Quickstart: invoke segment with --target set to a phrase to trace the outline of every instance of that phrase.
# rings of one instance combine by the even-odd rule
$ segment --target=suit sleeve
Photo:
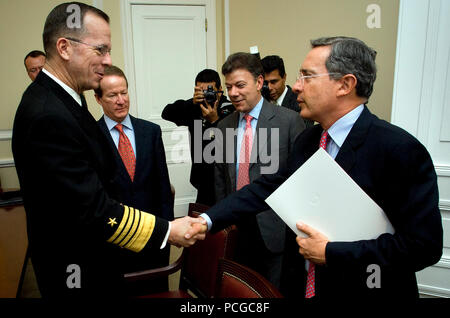
[[[217,134],[214,141],[216,145],[216,149],[220,149],[222,154],[220,162],[215,161],[214,166],[214,173],[215,197],[217,203],[224,199],[227,195],[226,183],[227,173],[228,167],[227,169],[227,164],[225,158],[225,148],[224,129],[221,129],[221,125],[219,122],[218,128],[221,132],[221,134]]]
[[[290,140],[289,141],[289,154],[293,150],[296,138],[300,135],[300,134],[306,127],[305,123],[302,118],[298,115],[295,115],[291,120],[289,127],[290,131],[289,136]]]
[[[287,169],[284,169],[277,174],[269,175],[263,175],[250,184],[244,187],[240,190],[231,194],[208,210],[206,213],[210,218],[212,222],[212,226],[211,230],[213,233],[233,224],[235,224],[242,219],[253,216],[271,208],[263,201],[287,179]]]
[[[169,176],[162,137],[161,128],[158,126],[156,130],[155,139],[155,145],[156,169],[152,170],[157,172],[158,174],[155,179],[159,180],[158,184],[159,184],[161,207],[162,212],[161,216],[165,219],[170,221],[174,219],[173,203],[173,199],[171,191],[170,184]]]
[[[193,104],[193,98],[188,100],[178,100],[173,103],[166,105],[161,115],[163,119],[170,121],[174,123],[178,126],[189,126],[194,119],[199,119],[199,108]]]
[[[98,174],[91,152],[87,147],[90,137],[71,121],[66,120],[60,116],[52,115],[45,115],[40,118],[36,119],[29,128],[27,140],[27,168],[25,172],[33,175],[31,188],[41,211],[48,211],[48,215],[43,216],[52,223],[60,222],[62,227],[72,231],[78,235],[86,235],[93,240],[102,240],[136,252],[141,251],[145,246],[161,245],[168,228],[168,222],[155,216],[121,204],[110,198]],[[59,209],[60,213],[56,214]]]

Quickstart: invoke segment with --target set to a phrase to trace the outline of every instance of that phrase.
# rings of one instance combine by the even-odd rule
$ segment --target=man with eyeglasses
[[[28,75],[33,82],[37,76],[44,66],[45,65],[46,57],[44,52],[37,50],[33,50],[26,55],[24,59],[24,64]]]
[[[213,207],[202,216],[208,221],[208,229],[213,232],[235,222],[245,216],[254,214],[267,208],[264,200],[316,152],[319,147],[324,148],[360,187],[382,208],[394,227],[395,234],[382,234],[376,239],[351,242],[332,242],[319,230],[299,222],[296,227],[306,234],[306,238],[298,237],[290,230],[287,236],[281,290],[287,297],[331,299],[378,298],[391,299],[419,297],[415,273],[439,261],[442,252],[443,238],[442,222],[438,205],[439,198],[436,174],[430,156],[424,146],[415,138],[400,128],[379,119],[369,111],[367,105],[376,77],[375,52],[359,39],[344,37],[330,37],[311,41],[312,47],[301,66],[299,77],[292,90],[297,93],[302,117],[316,121],[320,124],[305,130],[297,139],[288,160],[288,168],[275,175],[263,176]],[[375,285],[371,283],[372,266],[378,267],[379,283]],[[327,182],[327,175],[317,175],[317,179]],[[348,226],[358,226],[349,219]],[[292,206],[294,214],[297,207]]]
[[[137,252],[158,252],[168,243],[180,246],[190,246],[198,239],[204,238],[205,227],[200,221],[186,217],[169,222],[146,211],[120,203],[121,196],[115,187],[116,169],[112,150],[107,139],[88,110],[83,94],[84,90],[97,89],[107,67],[111,65],[109,17],[102,11],[83,3],[74,2],[57,5],[49,14],[44,25],[43,39],[47,60],[43,70],[24,93],[15,117],[13,130],[12,149],[26,209],[29,246],[38,285],[43,297],[89,297],[121,296],[123,280],[117,258],[122,248]],[[184,235],[190,227],[195,227],[195,234],[191,237]],[[78,15],[80,26],[73,25],[74,15]]]

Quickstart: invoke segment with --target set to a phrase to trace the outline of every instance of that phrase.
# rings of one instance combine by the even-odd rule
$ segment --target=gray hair
[[[96,15],[109,23],[109,18],[107,14],[100,10],[92,6],[78,2],[67,2],[59,5],[52,9],[52,10],[47,17],[44,25],[43,36],[43,44],[45,52],[48,58],[51,58],[55,51],[55,46],[58,38],[70,36],[83,35],[86,31],[84,24],[84,16],[89,12]],[[79,27],[68,25],[74,11],[76,7],[79,11],[80,24]]]
[[[311,40],[311,44],[312,48],[323,46],[331,46],[331,52],[325,63],[328,73],[338,73],[341,75],[330,75],[331,78],[337,79],[346,74],[353,74],[357,79],[356,91],[357,95],[368,99],[371,95],[373,91],[373,87],[376,77],[377,68],[375,62],[377,52],[369,47],[362,41],[355,38],[339,36],[340,37],[325,37]]]

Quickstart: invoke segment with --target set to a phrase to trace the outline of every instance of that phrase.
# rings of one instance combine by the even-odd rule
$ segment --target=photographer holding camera
[[[187,126],[190,134],[191,155],[192,163],[190,182],[198,190],[196,202],[211,206],[215,203],[214,182],[214,164],[203,162],[194,162],[194,142],[199,142],[194,140],[194,125],[196,120],[201,120],[202,124],[202,135],[205,130],[211,127],[216,127],[218,122],[228,115],[235,111],[234,107],[223,94],[221,83],[219,75],[215,70],[209,69],[204,69],[195,77],[195,85],[193,98],[186,100],[178,100],[171,104],[167,104],[162,113],[162,118],[172,122],[179,126]],[[202,151],[211,142],[213,142],[214,136],[211,136],[211,140],[202,140]]]

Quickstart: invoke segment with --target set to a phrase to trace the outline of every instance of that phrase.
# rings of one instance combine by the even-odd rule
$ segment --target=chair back
[[[204,241],[197,241],[195,245],[184,250],[184,258],[180,282],[180,289],[189,289],[199,297],[204,298],[209,298],[213,297],[215,292],[217,279],[217,271],[220,258],[233,258],[237,232],[236,226],[232,226],[213,234],[207,233]],[[208,206],[196,203],[190,203],[188,215],[192,217],[196,217],[210,208]]]
[[[283,297],[276,287],[261,275],[247,267],[227,259],[220,259],[219,264],[215,297],[218,298],[281,298]]]

